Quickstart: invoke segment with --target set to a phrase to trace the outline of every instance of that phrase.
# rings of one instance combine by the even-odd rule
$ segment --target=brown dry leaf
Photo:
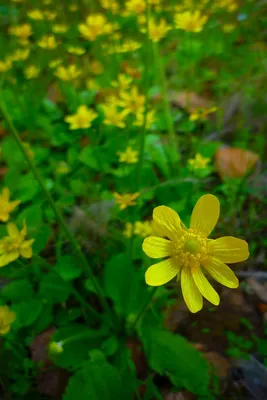
[[[218,149],[215,155],[215,165],[218,172],[222,179],[227,178],[240,178],[244,176],[251,168],[255,166],[260,157],[255,153],[250,151],[237,148],[227,147],[223,147]]]
[[[267,304],[261,303],[259,304],[258,305],[258,309],[263,313],[267,313]]]
[[[216,352],[211,352],[213,351],[209,352],[203,353],[204,357],[210,362],[215,369],[216,374],[221,378],[225,378],[227,377],[230,366],[230,364],[228,360]]]
[[[55,330],[54,328],[50,328],[45,331],[36,337],[30,346],[32,360],[36,362],[37,363],[42,362],[44,368],[52,364],[51,363],[51,362],[49,358],[48,359],[47,347]]]
[[[169,91],[168,95],[169,101],[173,103],[173,105],[183,108],[190,109],[190,111],[193,111],[200,108],[208,108],[212,106],[212,102],[208,99],[193,92],[189,92],[183,91],[181,92]]]

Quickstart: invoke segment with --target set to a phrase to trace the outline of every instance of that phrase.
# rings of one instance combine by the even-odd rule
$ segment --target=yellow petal
[[[30,247],[24,247],[26,248],[21,248],[20,251],[21,256],[25,258],[31,258],[33,253],[32,250],[32,248]]]
[[[226,263],[234,263],[246,260],[249,256],[249,252],[248,245],[246,241],[241,239],[229,236],[225,236],[215,240],[212,240],[209,244],[209,253],[219,259]]]
[[[19,252],[15,251],[14,252],[1,255],[0,258],[0,267],[6,266],[7,265],[18,258],[19,256]]]
[[[151,266],[148,268],[145,274],[145,280],[148,285],[153,286],[160,286],[168,282],[176,276],[180,271],[180,266],[174,262],[173,258],[169,258]]]
[[[236,288],[239,286],[239,282],[233,271],[222,261],[221,260],[214,257],[209,257],[205,262],[201,262],[203,266],[211,276],[221,284],[230,288]]]
[[[220,300],[218,293],[216,292],[207,279],[203,273],[200,267],[201,266],[197,266],[192,268],[192,273],[194,281],[201,294],[209,301],[213,304],[217,306],[219,304]]]
[[[20,233],[17,227],[14,223],[11,222],[7,224],[7,230],[10,237],[14,238],[18,238],[20,237]]]
[[[220,211],[220,204],[218,199],[214,195],[208,194],[200,197],[195,206],[191,215],[190,228],[197,230],[205,236],[208,237],[214,228],[218,220]]]
[[[181,273],[181,285],[183,297],[188,308],[192,313],[195,313],[201,310],[203,306],[203,298],[193,279],[193,276],[192,276],[190,267],[183,267]]]
[[[171,255],[172,245],[171,241],[158,237],[157,237],[152,236],[145,239],[142,246],[143,251],[150,257],[153,258],[159,258],[166,257]]]
[[[181,231],[181,223],[180,218],[176,212],[170,208],[166,206],[157,206],[153,211],[153,218],[156,223],[157,223],[157,227],[162,231],[162,236],[166,236],[169,237],[174,236],[171,234],[179,234]]]
[[[6,326],[2,326],[0,329],[0,335],[4,335],[8,333],[9,332],[11,328],[10,325],[4,325]]]
[[[4,200],[8,201],[7,202],[9,201],[10,193],[10,192],[8,188],[3,188],[2,193]]]

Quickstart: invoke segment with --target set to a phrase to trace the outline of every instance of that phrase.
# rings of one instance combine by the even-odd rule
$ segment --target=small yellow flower
[[[9,33],[19,38],[22,45],[23,44],[28,44],[28,40],[29,38],[32,34],[32,30],[31,25],[27,24],[21,24],[23,25],[19,25],[9,28]]]
[[[123,235],[127,238],[129,239],[130,238],[133,236],[133,224],[128,222],[127,224],[126,222],[125,229],[123,232]]]
[[[45,18],[50,21],[54,20],[56,18],[57,14],[56,12],[48,10],[47,10],[43,13],[45,14]]]
[[[112,81],[111,84],[113,87],[117,88],[122,91],[128,89],[132,81],[132,78],[124,74],[119,74],[118,79],[117,81]]]
[[[117,204],[120,206],[120,210],[122,210],[128,207],[128,206],[132,206],[136,205],[136,201],[135,201],[139,196],[140,195],[139,193],[129,194],[120,194],[115,192],[113,195],[115,197],[116,203]]]
[[[199,108],[191,112],[190,115],[189,119],[192,121],[201,120],[206,120],[208,115],[212,113],[213,113],[219,109],[216,107],[212,107],[210,108]]]
[[[152,230],[151,223],[148,221],[143,222],[139,221],[136,221],[134,225],[134,234],[142,237],[146,237],[152,234]]]
[[[189,32],[194,32],[196,33],[202,31],[203,27],[207,21],[208,17],[204,15],[201,15],[201,14],[198,10],[193,12],[187,11],[180,13],[176,14],[175,16],[175,20],[176,26],[178,29],[182,29]]]
[[[86,129],[92,126],[92,121],[97,117],[97,113],[85,105],[80,105],[82,106],[79,106],[76,113],[72,115],[65,117],[65,121],[70,124],[70,128],[71,130],[82,129]]]
[[[62,64],[63,61],[60,59],[56,59],[51,61],[50,61],[48,65],[49,65],[49,68],[53,69],[57,67],[61,64]]]
[[[197,153],[194,159],[189,159],[188,162],[189,166],[193,169],[197,170],[200,169],[205,169],[209,163],[210,162],[210,158],[201,157],[203,156],[199,153]]]
[[[98,36],[112,32],[112,26],[107,20],[105,16],[101,14],[95,14],[87,17],[86,22],[85,24],[80,24],[78,27],[79,31],[84,38],[90,41],[94,41]]]
[[[134,114],[141,113],[144,111],[145,100],[145,96],[140,94],[137,87],[133,86],[131,90],[120,92],[120,100],[119,105],[125,109],[125,110]]]
[[[7,60],[3,61],[0,60],[0,73],[6,72],[12,68],[12,64],[11,60]]]
[[[119,162],[121,162],[131,164],[138,162],[138,152],[132,149],[131,146],[128,146],[125,151],[126,152],[120,152],[116,153],[119,155]]]
[[[65,175],[69,173],[70,172],[70,168],[68,164],[66,162],[62,161],[60,162],[59,162],[55,170],[56,174],[61,175]]]
[[[119,111],[118,110],[115,104],[102,104],[102,108],[104,112],[105,115],[104,124],[107,125],[115,126],[119,128],[125,128],[126,125],[125,120],[129,113],[127,110]]]
[[[72,81],[76,79],[80,76],[81,72],[76,65],[75,66],[74,64],[67,67],[61,66],[59,66],[54,74],[59,78],[64,81]]]
[[[8,264],[20,257],[27,258],[32,258],[32,245],[35,239],[28,240],[24,240],[27,234],[27,230],[25,222],[23,228],[20,232],[17,227],[14,223],[11,222],[7,224],[7,228],[8,236],[7,236],[0,240],[0,267],[6,266]]]
[[[51,35],[45,35],[37,42],[38,46],[44,49],[55,49],[58,45],[57,41],[56,40],[55,36]]]
[[[24,74],[27,80],[28,79],[33,79],[38,77],[40,73],[40,69],[34,65],[31,65],[27,67],[24,70]]]
[[[50,342],[48,346],[48,353],[51,355],[55,355],[60,354],[64,351],[63,347],[63,343],[61,342]]]
[[[100,3],[103,8],[108,10],[114,13],[118,12],[120,7],[118,2],[115,0],[100,0]]]
[[[87,89],[90,90],[96,91],[99,90],[100,87],[98,83],[93,79],[89,78],[88,80],[87,78],[86,85]]]
[[[63,24],[54,24],[52,27],[53,34],[54,33],[66,33],[68,30],[68,26]]]
[[[155,112],[156,111],[152,110],[148,112],[146,118],[146,124],[145,128],[148,129],[152,126],[151,125],[155,122]],[[134,126],[143,127],[144,123],[144,119],[145,117],[144,112],[139,112],[135,115],[136,119],[133,124]]]
[[[27,13],[27,14],[29,18],[35,20],[39,20],[39,21],[44,19],[44,14],[41,10],[35,9],[31,10]]]
[[[19,200],[10,202],[10,192],[8,188],[4,188],[2,191],[2,193],[0,195],[0,221],[5,222],[6,222],[9,220],[10,214],[20,203],[20,201]]]
[[[165,19],[162,18],[160,21],[155,20],[154,18],[150,18],[148,23],[148,27],[149,37],[154,43],[158,42],[167,35],[168,32],[171,28],[167,23]],[[146,33],[146,28],[142,26],[141,31],[141,32]]]
[[[220,210],[219,200],[210,193],[199,198],[195,206],[191,217],[189,230],[183,225],[177,213],[169,207],[163,206],[156,207],[153,212],[153,218],[161,232],[161,237],[151,236],[143,241],[143,250],[150,258],[165,258],[164,260],[149,267],[145,275],[146,283],[151,286],[160,286],[168,282],[175,277],[181,280],[182,293],[187,306],[191,312],[195,313],[203,308],[203,296],[214,305],[218,305],[220,301],[219,295],[212,287],[205,275],[206,272],[223,285],[232,288],[237,288],[239,284],[238,280],[234,273],[225,263],[234,263],[246,260],[249,256],[248,245],[246,241],[230,236],[224,237],[214,240],[208,238],[218,221]]]
[[[14,53],[9,56],[9,59],[11,62],[22,61],[26,60],[29,56],[30,52],[30,50],[26,48],[27,49],[17,49]]]
[[[16,315],[13,311],[12,312],[8,306],[0,306],[0,336],[2,336],[6,334],[10,331],[11,325],[15,320],[16,319]]]
[[[146,8],[146,4],[144,0],[128,0],[125,5],[127,12],[131,14],[138,14],[136,15],[142,14],[145,12]]]
[[[84,48],[72,46],[68,46],[70,47],[67,47],[67,51],[71,54],[78,55],[82,55],[87,51]]]

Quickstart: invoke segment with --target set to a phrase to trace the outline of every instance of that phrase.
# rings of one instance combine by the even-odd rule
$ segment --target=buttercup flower
[[[55,49],[58,45],[57,41],[56,40],[55,36],[51,35],[45,35],[37,42],[38,46],[44,49]]]
[[[27,80],[28,79],[33,79],[38,77],[40,73],[40,69],[34,65],[30,65],[24,69],[24,74]]]
[[[116,200],[116,203],[120,205],[120,209],[122,210],[128,207],[128,206],[132,206],[136,205],[136,201],[135,201],[139,196],[140,195],[139,193],[129,194],[120,194],[115,192],[113,194]]]
[[[10,60],[1,61],[0,59],[0,73],[2,73],[7,71],[12,68],[12,64]]]
[[[90,41],[94,41],[98,36],[112,32],[112,27],[110,23],[109,24],[105,16],[101,14],[95,14],[87,17],[86,22],[85,24],[79,24],[78,28],[82,36],[86,39]]]
[[[223,237],[213,240],[208,238],[218,221],[220,210],[219,200],[214,196],[210,194],[200,197],[195,206],[191,217],[189,230],[183,225],[177,213],[169,207],[163,206],[156,207],[153,212],[153,218],[162,237],[150,236],[143,241],[143,251],[151,258],[167,258],[162,261],[149,267],[145,275],[146,283],[151,286],[159,286],[165,284],[175,277],[181,280],[182,293],[186,304],[191,312],[196,313],[203,307],[203,296],[214,305],[218,305],[220,301],[219,295],[212,287],[205,275],[206,272],[223,285],[232,288],[237,288],[239,284],[238,279],[226,263],[234,263],[246,260],[249,256],[248,245],[246,241],[230,236]]]
[[[32,9],[34,10],[30,10],[27,14],[30,19],[37,20],[42,20],[44,19],[44,15],[42,11],[37,9]]]
[[[148,112],[146,116],[146,124],[145,129],[149,129],[151,126],[155,121],[155,112],[156,111],[152,110]],[[144,112],[139,112],[135,115],[136,119],[133,124],[134,126],[143,127],[144,123],[145,116]]]
[[[182,29],[189,32],[194,32],[196,33],[202,31],[203,27],[207,21],[208,17],[204,15],[203,15],[198,11],[191,12],[187,11],[184,11],[186,12],[176,14],[175,16],[175,20],[176,26],[178,29]]]
[[[55,73],[55,77],[56,76],[62,80],[65,81],[71,81],[76,79],[80,76],[81,72],[77,67],[77,66],[73,64],[67,67],[61,66],[58,67]]]
[[[7,224],[7,231],[9,236],[7,236],[0,240],[0,268],[10,263],[20,257],[27,258],[32,258],[32,246],[34,239],[29,240],[25,240],[27,233],[27,229],[24,221],[24,227],[20,232],[14,223],[11,222]]]
[[[8,188],[4,188],[2,191],[2,193],[0,195],[0,221],[5,222],[7,222],[10,216],[10,214],[20,203],[20,201],[19,200],[10,202],[12,201],[8,200],[10,199],[10,192]]]
[[[206,120],[208,115],[214,113],[219,108],[215,107],[212,107],[208,108],[199,108],[191,112],[190,115],[189,119],[192,121],[201,120]]]
[[[197,153],[195,157],[196,158],[190,159],[188,161],[189,166],[193,169],[202,169],[206,168],[210,161],[210,158],[206,158],[204,157],[199,153]]]
[[[128,146],[125,151],[126,152],[120,152],[116,153],[119,155],[119,162],[121,162],[131,164],[138,162],[138,153],[137,151],[132,149],[131,146]]]
[[[65,121],[70,124],[70,128],[71,130],[80,129],[86,129],[92,126],[92,121],[97,117],[97,113],[91,109],[89,109],[86,105],[82,105],[80,106],[79,106],[76,113],[72,115],[65,117]]]
[[[120,92],[120,99],[119,105],[129,112],[134,113],[132,114],[141,113],[144,111],[145,97],[145,96],[140,94],[137,87],[133,86],[131,90]]]
[[[167,35],[168,32],[171,28],[167,23],[165,19],[161,19],[160,21],[155,20],[154,18],[150,18],[148,24],[148,34],[150,39],[154,42],[158,42]],[[144,26],[142,29],[141,27],[141,32],[146,33],[146,29]]]
[[[16,318],[15,312],[14,314],[13,310],[12,312],[8,306],[0,306],[0,335],[2,336],[6,334],[10,331],[11,325],[15,320]]]
[[[125,5],[128,12],[129,13],[140,14],[144,13],[145,9],[146,9],[146,5],[145,1],[141,0],[128,0]]]
[[[104,124],[107,125],[115,126],[121,128],[125,128],[126,124],[125,119],[129,113],[128,110],[119,111],[116,105],[114,104],[102,104],[102,108],[104,112],[105,115]]]

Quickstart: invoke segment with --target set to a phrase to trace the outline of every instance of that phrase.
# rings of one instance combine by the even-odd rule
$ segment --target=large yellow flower
[[[201,197],[196,204],[191,217],[189,230],[183,225],[177,213],[169,207],[163,206],[156,207],[153,212],[153,218],[161,237],[152,236],[145,239],[143,243],[143,250],[151,258],[167,258],[162,261],[149,267],[145,275],[146,283],[151,286],[159,286],[165,284],[176,276],[178,281],[181,277],[181,286],[184,299],[190,311],[194,313],[199,311],[203,306],[203,296],[214,305],[218,305],[220,300],[218,293],[214,290],[205,275],[206,272],[223,285],[232,288],[237,288],[239,284],[238,280],[234,273],[225,263],[234,263],[246,260],[249,256],[248,243],[243,240],[229,236],[213,240],[207,238],[213,230],[219,218],[220,206],[219,200],[210,193]]]

